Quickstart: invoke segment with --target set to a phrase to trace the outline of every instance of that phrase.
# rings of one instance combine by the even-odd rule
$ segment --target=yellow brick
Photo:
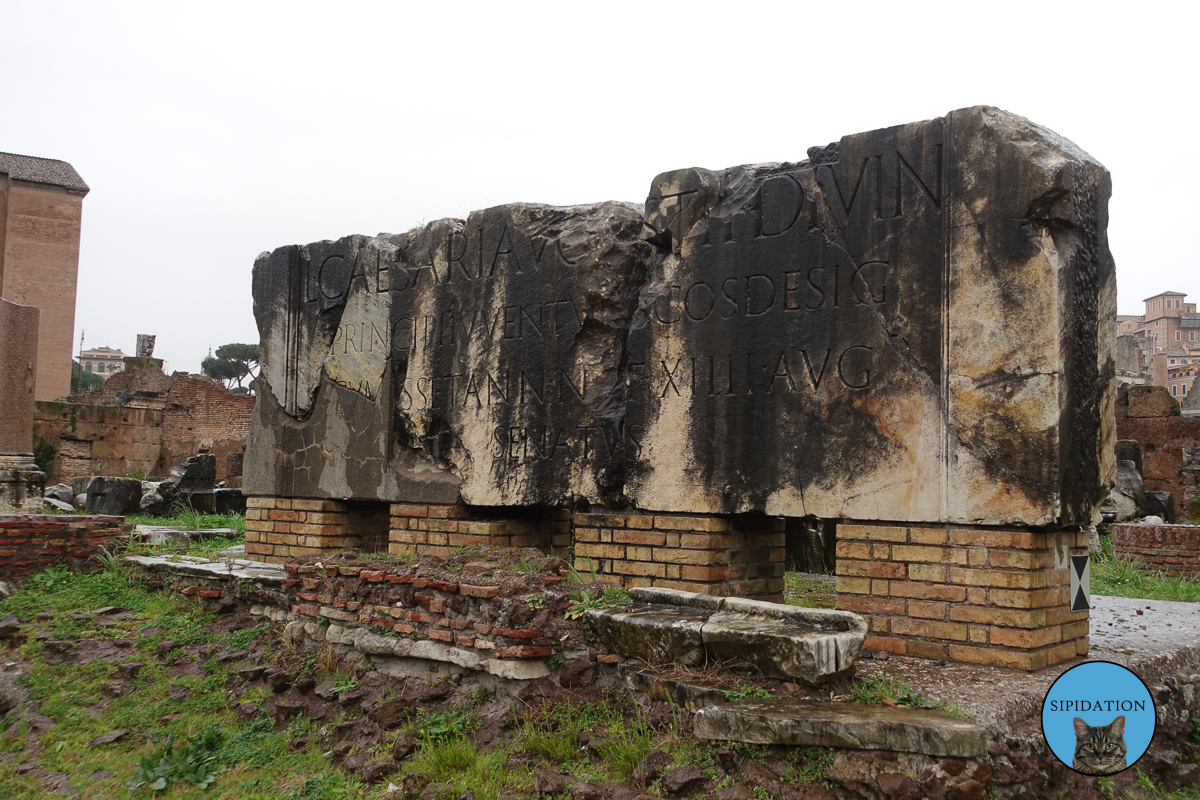
[[[469,516],[468,510],[465,506],[457,505],[434,505],[432,504],[428,506],[428,514],[429,518],[450,519],[458,520],[465,519]]]
[[[424,505],[400,504],[391,504],[390,511],[391,516],[400,517],[424,517],[428,516],[428,507]]]
[[[1055,552],[1049,551],[993,550],[990,555],[990,565],[994,567],[1022,569],[1029,570],[1051,568],[1055,566]]]
[[[706,534],[686,534],[680,534],[680,546],[687,549],[731,549],[748,547],[748,537],[742,534],[734,533]]]
[[[949,582],[959,584],[975,586],[1000,587],[1010,589],[1035,589],[1044,587],[1046,583],[1046,574],[1042,572],[1011,572],[992,569],[974,569],[958,567],[949,567]]]
[[[835,550],[838,559],[844,558],[861,559],[865,560],[871,558],[871,549],[869,544],[838,541]]]
[[[945,659],[946,655],[946,645],[940,643],[928,642],[917,640],[909,640],[907,643],[907,655],[914,657],[935,660]]]
[[[864,525],[837,525],[837,540],[855,540],[882,541],[903,543],[907,541],[907,532],[905,528],[895,527]]]
[[[985,664],[990,667],[1007,667],[1011,669],[1023,669],[1027,670],[1040,669],[1046,666],[1046,660],[1044,652],[1022,652],[1018,650],[999,650],[992,648],[978,648],[974,646],[963,644],[951,644],[950,649],[950,660],[978,664]]]
[[[1046,625],[1046,611],[1042,609],[1035,610],[1027,609],[1009,609],[964,605],[954,605],[950,611],[950,620],[963,622],[998,625],[1015,628],[1038,628]]]
[[[908,529],[908,541],[913,544],[928,545],[945,545],[948,540],[948,533],[946,529],[938,528],[926,528],[914,527]]]
[[[988,594],[988,601],[995,606],[1011,608],[1043,608],[1060,604],[1060,592],[1056,589],[1024,590],[991,589]]]
[[[582,543],[577,543],[576,548],[576,555],[594,558],[621,559],[625,558],[625,547],[614,545]]]
[[[299,511],[321,511],[324,502],[320,500],[314,500],[294,499],[292,502],[292,509]]]
[[[599,530],[595,528],[585,528],[575,528],[575,538],[577,542],[600,542]]]
[[[693,565],[711,565],[728,564],[730,560],[730,554],[724,551],[688,550],[669,548],[657,548],[653,550],[654,561],[670,563]]]
[[[722,532],[728,530],[728,523],[725,519],[717,517],[671,516],[654,516],[654,528],[664,530]]]
[[[912,617],[937,620],[945,620],[947,616],[948,604],[943,602],[934,602],[915,600],[908,600],[907,614]]]
[[[957,641],[967,641],[967,628],[966,624],[917,619],[905,617],[897,617],[892,620],[892,633],[898,635]]]
[[[909,565],[908,570],[908,576],[910,580],[919,581],[927,581],[939,583],[945,583],[947,576],[947,567],[938,565],[914,563]]]
[[[990,644],[1011,647],[1028,650],[1036,649],[1061,642],[1063,632],[1059,626],[1046,627],[1033,630],[1014,629],[992,626],[990,632]]]
[[[1023,531],[1008,531],[973,528],[952,528],[950,532],[950,541],[951,545],[973,546],[993,548],[1046,549],[1046,534]]]
[[[653,560],[653,553],[652,549],[648,547],[628,546],[626,550],[625,558],[630,561],[644,561],[648,562]]]
[[[665,577],[673,579],[677,579],[681,578],[681,566],[676,564],[665,564]]]
[[[657,563],[620,560],[613,562],[612,567],[613,572],[618,574],[644,576],[659,577],[665,577],[665,565]]]
[[[871,585],[871,594],[874,596],[880,596],[885,597],[889,595],[889,583],[885,580],[872,580]]]
[[[579,513],[575,515],[575,525],[580,526],[602,528],[626,528],[626,515],[618,514],[596,513]]]
[[[613,530],[613,543],[649,546],[664,546],[666,534],[662,532],[643,530],[632,531],[628,530]]]
[[[870,594],[870,588],[871,581],[868,579],[852,578],[839,576],[836,580],[836,593],[864,594]]]
[[[893,561],[936,563],[946,563],[965,564],[967,560],[967,553],[960,549],[903,545],[892,545],[891,550],[891,556]]]
[[[970,548],[968,551],[968,558],[967,562],[972,566],[985,566],[988,562],[988,551],[984,548]]]
[[[968,625],[968,634],[970,642],[980,644],[985,644],[988,642],[989,630],[989,625]]]
[[[847,559],[839,557],[837,561],[837,571],[838,575],[849,577],[865,577],[869,576],[869,568],[871,562],[865,561]]]

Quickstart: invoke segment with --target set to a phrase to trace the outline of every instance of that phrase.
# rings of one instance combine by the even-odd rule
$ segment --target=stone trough
[[[764,676],[816,686],[851,673],[868,631],[864,618],[850,612],[798,607],[731,597],[717,597],[668,589],[643,587],[629,590],[636,603],[631,609],[588,610],[587,616],[602,641],[617,654],[650,662],[672,662],[688,666],[737,663],[758,669]]]

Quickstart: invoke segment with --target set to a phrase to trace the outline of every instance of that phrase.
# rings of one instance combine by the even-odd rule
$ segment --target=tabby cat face
[[[1124,715],[1120,715],[1109,724],[1104,726],[1090,726],[1083,720],[1077,717],[1073,719],[1076,736],[1076,746],[1072,768],[1083,773],[1093,775],[1110,775],[1125,769],[1127,748],[1123,738],[1125,719]]]

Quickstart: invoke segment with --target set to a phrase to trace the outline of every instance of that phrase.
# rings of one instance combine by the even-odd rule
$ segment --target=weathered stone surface
[[[1024,525],[1090,524],[1114,477],[1112,414],[1114,270],[1106,239],[1109,175],[1095,160],[1059,135],[1000,110],[976,106],[933,120],[844,137],[800,162],[666,172],[654,179],[644,213],[618,202],[566,208],[515,203],[432,223],[418,232],[288,246],[259,257],[254,270],[255,307],[264,353],[258,399],[243,483],[249,495],[529,506],[578,500],[664,511]]]
[[[865,640],[867,625],[863,618],[848,612],[805,608],[743,599],[717,597],[714,608],[698,608],[686,605],[644,604],[627,611],[589,610],[587,616],[602,643],[621,655],[651,662],[672,662],[690,665],[735,661],[752,664],[766,676],[818,685],[851,672]],[[690,602],[691,594],[683,592],[635,590],[636,596]],[[676,700],[674,687],[656,687]],[[641,684],[642,676],[626,678]]]
[[[1180,405],[1177,399],[1171,396],[1167,387],[1149,385],[1124,387],[1119,390],[1115,411],[1117,417],[1144,418],[1181,416]]]
[[[183,464],[172,467],[168,472],[168,478],[144,493],[141,499],[141,509],[152,515],[168,515],[174,513],[181,504],[201,513],[214,513],[216,509],[215,488],[216,462],[215,455],[205,453],[187,458]]]
[[[0,405],[0,514],[42,514],[42,498],[46,476],[37,466],[32,457],[35,377],[37,373],[38,336],[40,313],[36,307],[20,305],[0,299],[0,398],[4,398]]]
[[[1101,509],[1105,517],[1117,522],[1124,522],[1143,517],[1147,512],[1147,501],[1142,478],[1137,470],[1133,461],[1117,461],[1116,485],[1111,489]]]
[[[1172,494],[1167,491],[1149,492],[1145,493],[1147,514],[1159,516],[1169,524],[1174,524],[1176,520],[1174,501]]]
[[[1048,130],[996,109],[971,107],[939,119],[846,137],[826,148],[813,148],[805,162],[664,173],[655,180],[647,206],[647,226],[663,253],[644,291],[630,339],[631,389],[627,422],[640,446],[625,490],[644,508],[715,513],[760,510],[779,515],[1002,524],[1089,521],[1111,478],[1112,331],[1115,296],[1114,267],[1106,245],[1108,173],[1090,156]]]
[[[472,213],[467,220],[440,220],[411,235],[348,238],[282,249],[258,258],[254,272],[256,311],[263,343],[262,383],[245,466],[244,487],[249,494],[405,499],[495,505],[550,503],[575,496],[598,500],[619,496],[623,471],[624,339],[652,248],[640,240],[642,219],[638,208],[618,202],[565,208],[517,203]]]
[[[43,497],[47,499],[52,498],[56,499],[64,503],[70,504],[74,499],[75,495],[72,490],[71,485],[60,483],[53,486],[47,487],[44,492]]]
[[[40,312],[36,307],[17,304],[0,298],[0,397],[5,398],[0,410],[0,455],[31,454],[34,411],[34,387],[37,370],[37,359]]]
[[[769,677],[800,680],[810,684],[820,684],[852,672],[866,636],[866,623],[862,618],[847,612],[799,609],[813,614],[789,619],[752,613],[724,611],[713,614],[702,628],[703,642],[709,657],[719,662],[737,660],[753,664]]]
[[[114,476],[94,476],[87,485],[85,510],[87,514],[125,516],[123,515],[139,512],[142,498],[142,482],[138,479]]]
[[[673,662],[688,666],[704,665],[707,657],[701,633],[702,628],[713,612],[709,610],[657,605],[635,607],[632,611],[589,610],[586,615],[596,631],[598,638],[612,650],[625,656],[653,662]]]
[[[731,701],[701,709],[694,717],[695,734],[702,739],[737,741],[761,744],[812,745],[857,749],[875,749],[922,753],[933,756],[977,757],[986,755],[988,737],[985,729],[934,710],[832,702],[776,699],[769,701]]]
[[[1123,460],[1132,461],[1138,473],[1142,474],[1142,450],[1139,442],[1132,439],[1120,439],[1116,442],[1115,453],[1115,457],[1118,462]]]

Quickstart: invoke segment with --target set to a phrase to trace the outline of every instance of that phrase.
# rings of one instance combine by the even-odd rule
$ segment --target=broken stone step
[[[799,746],[825,746],[851,749],[904,751],[936,756],[967,758],[985,756],[987,751],[987,733],[982,727],[935,710],[810,700],[740,700],[717,703],[697,712],[694,719],[694,733],[699,739]]]
[[[752,667],[765,676],[817,685],[852,672],[868,631],[864,618],[850,612],[807,608],[728,597],[714,597],[660,588],[634,589],[629,592],[637,602],[631,609],[591,609],[586,614],[604,645],[621,655],[650,662],[671,662],[693,667],[707,663],[729,663]]]

